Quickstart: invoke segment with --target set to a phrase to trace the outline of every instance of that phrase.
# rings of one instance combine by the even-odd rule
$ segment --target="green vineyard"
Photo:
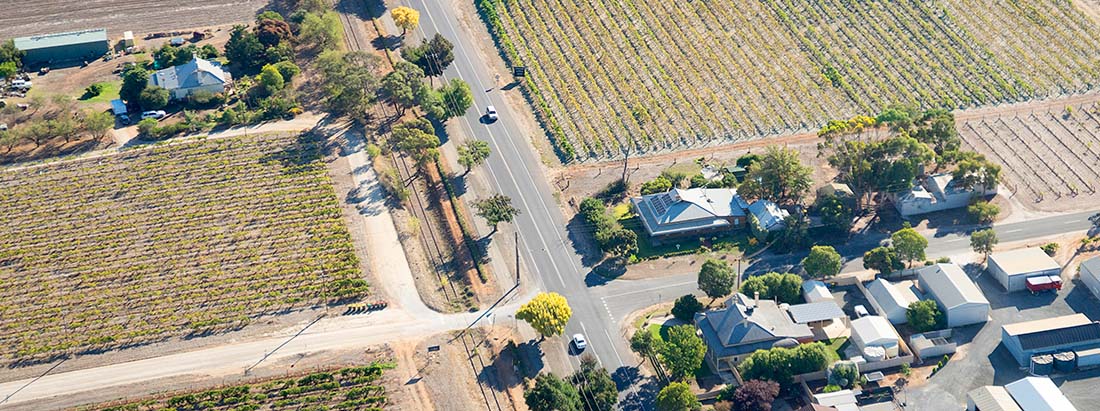
[[[0,172],[0,274],[0,360],[31,361],[57,355],[114,348],[238,328],[259,315],[282,312],[367,293],[333,186],[321,156],[321,143],[293,135],[263,135],[172,144],[128,151],[115,155]]]
[[[815,130],[829,120],[878,111],[893,103],[956,109],[1084,92],[1100,83],[1100,24],[1086,16],[1073,1],[1008,0],[902,1],[806,0],[719,0],[676,2],[648,0],[478,0],[478,6],[510,64],[528,66],[527,92],[563,159],[596,159],[663,151]]]
[[[165,399],[152,399],[129,403],[123,405],[86,407],[82,410],[115,411],[197,410],[213,411],[294,410],[301,411],[344,410],[379,411],[384,409],[388,403],[386,388],[382,383],[384,371],[393,367],[389,364],[375,364],[366,366],[346,368],[337,371],[313,373],[299,378],[280,379],[261,383],[240,385],[219,389],[173,396]]]

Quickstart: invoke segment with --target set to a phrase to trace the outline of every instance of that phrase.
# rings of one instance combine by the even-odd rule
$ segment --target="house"
[[[744,210],[749,206],[733,189],[719,189],[695,188],[693,189],[674,189],[668,192],[652,194],[632,198],[631,203],[638,214],[648,234],[653,237],[687,236],[741,228],[745,226],[746,215]]]
[[[149,79],[149,84],[167,89],[170,94],[170,98],[174,100],[181,100],[198,91],[204,91],[214,94],[225,92],[232,81],[232,75],[221,67],[220,63],[195,57],[189,62],[184,64],[156,71]]]
[[[848,335],[847,316],[834,300],[821,301],[823,302],[789,305],[786,309],[793,322],[809,326],[817,341],[828,340]],[[781,309],[785,306],[780,304]]]
[[[879,316],[867,316],[851,321],[851,330],[852,334],[851,339],[859,349],[861,353],[866,352],[868,348],[877,347],[885,351],[885,358],[893,358],[899,356],[899,337],[896,331],[886,318]]]
[[[967,411],[1022,411],[1015,401],[1004,387],[996,386],[982,386],[967,393]]]
[[[896,208],[903,217],[963,207],[967,206],[974,197],[984,195],[996,193],[996,188],[989,190],[966,190],[953,184],[953,177],[949,172],[929,176],[920,183],[914,185],[911,190],[896,195],[894,203]]]
[[[990,304],[978,288],[958,265],[951,263],[942,263],[921,268],[918,272],[918,280],[921,288],[933,298],[946,317],[948,327],[955,327],[986,322],[989,318]]]
[[[854,207],[856,198],[855,194],[847,184],[839,183],[830,183],[820,187],[816,191],[818,199],[829,196],[835,197],[850,207]]]
[[[805,300],[809,303],[814,303],[826,301],[835,301],[833,296],[824,282],[816,280],[810,280],[802,282],[802,293]]]
[[[77,63],[96,60],[109,52],[109,42],[106,29],[85,30],[17,38],[13,40],[14,46],[19,50],[24,52],[23,63],[28,66],[46,66],[64,63]]]
[[[1100,323],[1091,322],[1084,314],[1077,313],[1072,315],[1002,325],[1002,343],[1013,356],[1021,367],[1029,366],[1032,356],[1069,351],[1077,351],[1100,347]]]
[[[755,228],[763,232],[772,232],[782,230],[785,226],[784,219],[789,216],[788,212],[780,208],[776,203],[766,200],[761,199],[754,202],[748,206],[748,212],[752,215],[756,222]]]
[[[782,310],[774,301],[748,297],[738,292],[728,299],[724,308],[702,312],[695,315],[695,323],[707,346],[706,360],[711,366],[713,370],[720,371],[731,369],[756,350],[769,349],[774,346],[789,347],[814,341],[814,335],[809,326],[795,323],[786,311]]]
[[[906,313],[909,305],[914,302],[919,301],[917,295],[912,291],[911,287],[904,287],[893,284],[883,279],[876,279],[868,284],[866,288],[871,297],[883,311],[879,314],[885,315],[892,324],[903,324],[907,323]]]
[[[1025,248],[1015,250],[992,253],[988,259],[988,270],[1008,292],[1027,290],[1027,278],[1043,276],[1059,276],[1062,268],[1058,263],[1039,248]]]
[[[1076,409],[1050,378],[1030,376],[1008,384],[1004,387],[1022,411],[1076,411]]]
[[[842,390],[829,393],[814,394],[813,399],[816,404],[827,407],[832,407],[838,411],[860,411],[855,393],[851,390]]]
[[[1086,260],[1080,264],[1079,271],[1080,280],[1083,282],[1095,297],[1100,298],[1100,255]]]

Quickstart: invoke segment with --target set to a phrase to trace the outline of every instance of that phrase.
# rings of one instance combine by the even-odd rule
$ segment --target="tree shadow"
[[[372,46],[377,49],[384,50],[396,51],[403,45],[404,37],[396,35],[387,35],[374,38],[371,41]]]
[[[466,174],[458,173],[452,173],[451,177],[451,184],[454,191],[454,195],[457,197],[461,197],[468,191],[467,176]]]
[[[589,267],[596,265],[603,259],[603,254],[594,243],[594,229],[591,225],[587,223],[581,215],[577,214],[568,222],[566,227],[569,239],[574,249],[575,253],[581,256],[581,261],[584,266]]]
[[[658,381],[654,378],[641,375],[636,367],[624,367],[617,368],[612,374],[612,379],[615,381],[617,389],[621,392],[634,388],[620,399],[619,409],[632,411],[637,410],[651,410],[655,408],[655,398],[661,387]]]
[[[516,353],[518,354],[521,365],[519,372],[521,378],[532,378],[538,375],[545,367],[545,363],[542,352],[537,339],[533,339],[524,342],[517,345]]]
[[[604,260],[592,269],[585,277],[585,286],[590,287],[601,286],[625,274],[627,270],[624,262],[618,258],[609,258]]]

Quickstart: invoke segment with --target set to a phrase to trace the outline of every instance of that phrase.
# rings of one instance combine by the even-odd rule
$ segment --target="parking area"
[[[947,366],[925,381],[911,381],[907,390],[908,404],[921,404],[921,409],[949,410],[960,409],[959,404],[965,404],[967,391],[985,385],[1004,385],[1027,375],[1001,345],[1001,326],[1005,324],[1061,316],[1080,312],[1095,320],[1100,319],[1100,304],[1077,280],[1065,282],[1061,292],[1032,295],[1027,292],[1008,293],[990,276],[983,274],[974,266],[967,266],[966,271],[982,290],[991,305],[991,319],[987,323],[954,329],[954,339],[959,345],[959,349]],[[1100,403],[1100,390],[1096,389],[1100,375],[1100,369],[1051,378],[1080,410],[1093,409],[1092,404]]]

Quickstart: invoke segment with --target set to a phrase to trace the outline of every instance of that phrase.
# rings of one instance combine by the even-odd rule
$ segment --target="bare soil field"
[[[180,30],[195,27],[250,21],[261,8],[269,2],[265,0],[196,0],[184,2],[161,0],[90,0],[82,1],[60,0],[17,0],[0,8],[0,39],[94,28],[106,28],[110,37],[120,37],[123,31],[133,31],[137,34]]]
[[[1041,105],[1029,110],[1027,106],[1014,110],[1003,110],[984,115],[968,115],[957,124],[966,148],[982,153],[1003,167],[1003,182],[1024,205],[1039,211],[1067,211],[1095,204],[1100,190],[1100,104],[1092,94],[1093,101],[1072,100],[1057,106]]]

